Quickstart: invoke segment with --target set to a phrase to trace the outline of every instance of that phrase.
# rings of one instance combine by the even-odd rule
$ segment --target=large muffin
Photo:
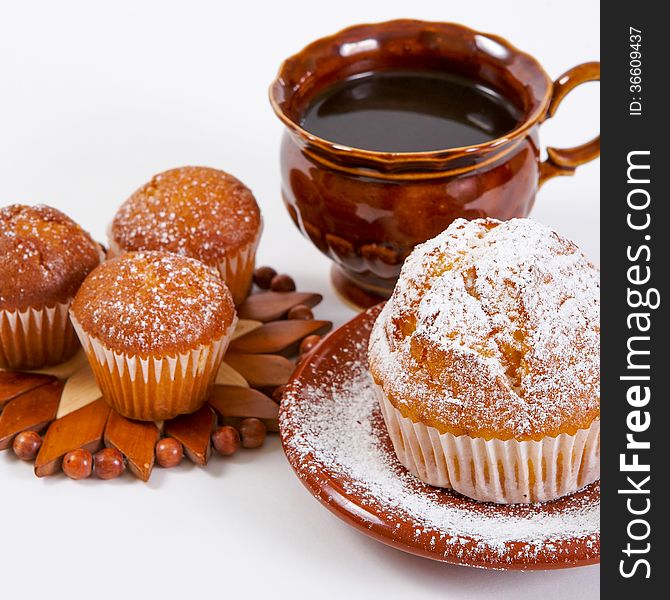
[[[204,403],[220,365],[236,321],[235,311],[231,296],[223,281],[197,260],[165,252],[128,253],[102,264],[89,275],[80,288],[71,306],[71,316],[94,373],[107,401],[123,416],[140,420],[160,420],[195,411]]]
[[[151,181],[139,189],[120,207],[110,227],[109,238],[111,256],[127,251],[163,250],[194,258],[218,270],[231,291],[235,304],[240,304],[247,295],[251,285],[255,259],[255,253],[261,230],[261,217],[259,208],[251,191],[237,179],[224,171],[203,167],[183,167],[166,171],[153,177]]]
[[[60,211],[44,205],[28,206],[18,204],[0,208],[0,367],[14,369],[36,368],[61,362],[70,357],[80,347],[68,316],[68,309],[71,301],[87,274],[99,264],[102,254],[100,246],[78,225]]]
[[[369,347],[370,370],[379,390],[382,411],[400,461],[419,478],[432,485],[448,487],[478,500],[501,502],[530,502],[550,500],[575,491],[599,477],[599,272],[573,243],[534,221],[520,218],[502,223],[492,219],[458,220],[440,235],[415,249],[404,265],[393,294],[374,326]]]

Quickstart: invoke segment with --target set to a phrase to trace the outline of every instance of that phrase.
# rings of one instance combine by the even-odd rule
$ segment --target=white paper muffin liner
[[[247,297],[251,288],[257,248],[259,243],[263,227],[263,221],[261,220],[259,230],[253,242],[234,253],[228,253],[226,257],[215,265],[208,265],[213,271],[221,276],[231,293],[235,306],[239,306]],[[108,229],[109,248],[107,254],[108,259],[114,258],[126,252],[113,237],[111,224]]]
[[[256,251],[259,243],[263,225],[261,221],[258,234],[251,244],[232,254],[228,254],[217,266],[219,273],[231,292],[235,306],[239,306],[247,297],[251,288],[255,263]]]
[[[0,310],[0,368],[15,369],[33,369],[63,362],[72,356],[79,347],[78,339],[70,322],[68,313],[71,299],[50,307],[36,308],[30,307],[21,311]]]
[[[173,418],[180,414],[192,413],[202,406],[214,381],[236,324],[236,317],[224,336],[208,345],[201,345],[190,351],[172,356],[143,358],[139,356],[116,352],[108,348],[98,339],[87,334],[75,318],[71,316],[72,322],[86,354],[97,381],[107,401],[118,413],[131,419],[156,421]]]
[[[463,495],[481,501],[503,503],[525,503],[549,501],[576,491],[600,478],[600,420],[596,419],[588,429],[579,430],[573,435],[564,434],[535,441],[485,439],[439,432],[436,428],[415,422],[404,416],[388,399],[379,386],[375,386],[382,413],[398,459],[406,468],[423,482],[438,487],[450,488]]]

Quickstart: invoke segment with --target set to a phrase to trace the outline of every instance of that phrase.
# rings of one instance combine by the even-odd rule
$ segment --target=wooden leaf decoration
[[[249,354],[230,352],[225,356],[225,361],[232,367],[254,388],[268,388],[287,384],[296,366],[285,357],[271,354]]]
[[[55,417],[63,386],[62,382],[51,379],[51,383],[37,387],[15,398],[7,404],[5,409],[0,416],[0,451],[10,447],[15,436],[20,432],[30,430],[39,432],[51,422]]]
[[[263,324],[262,322],[258,321],[243,319],[239,319],[237,323],[236,328],[231,337],[231,341],[240,337],[262,326]]]
[[[101,446],[106,423],[111,409],[104,400],[100,399],[64,417],[53,422],[47,431],[35,462],[35,474],[39,477],[51,475],[59,471],[64,455],[73,450],[81,448],[96,452]]]
[[[158,427],[152,422],[131,421],[111,409],[104,435],[104,442],[107,447],[117,448],[126,458],[129,470],[138,478],[144,481],[148,481],[154,465],[155,455],[155,446],[160,436]]]
[[[36,374],[32,374],[9,371],[0,371],[0,409],[13,399],[31,390],[55,381],[53,377]]]
[[[208,402],[226,424],[236,425],[241,419],[252,417],[262,419],[269,431],[278,431],[278,415],[279,407],[273,400],[264,394],[254,389],[225,386],[214,386]]]
[[[290,309],[298,305],[303,304],[312,307],[318,304],[322,299],[322,295],[314,293],[292,292],[279,292],[269,291],[251,295],[247,299],[238,309],[238,315],[242,318],[265,322],[272,321],[284,318]]]
[[[66,415],[93,402],[102,397],[102,393],[98,385],[94,375],[88,363],[86,366],[78,371],[66,381],[58,411],[57,418],[61,418]]]
[[[300,342],[304,337],[314,334],[323,334],[331,329],[332,323],[328,321],[312,320],[288,320],[268,323],[232,341],[229,347],[230,352],[262,354],[282,354],[287,357],[296,353]]]
[[[137,478],[146,481],[150,478],[155,460],[155,445],[162,436],[174,436],[184,447],[185,453],[194,464],[205,466],[211,453],[211,433],[217,422],[238,426],[244,418],[254,417],[262,420],[270,431],[278,431],[278,404],[267,395],[288,382],[295,368],[295,362],[286,358],[297,354],[301,340],[312,334],[324,335],[332,326],[331,322],[299,319],[286,320],[291,309],[300,305],[312,307],[323,301],[321,294],[265,290],[249,296],[238,309],[238,316],[228,351],[216,376],[209,403],[193,414],[155,423],[133,421],[118,414],[107,405],[82,349],[62,364],[26,372],[0,371],[0,450],[10,448],[14,437],[22,431],[32,430],[44,433],[42,445],[34,462],[36,475],[42,477],[60,471],[63,458],[70,451],[81,448],[96,452],[104,444],[119,451],[124,455],[128,468]],[[309,311],[300,311],[299,316],[309,315]]]
[[[57,365],[46,367],[32,371],[34,373],[49,375],[62,379],[67,379],[88,364],[88,361],[84,351],[80,349],[74,356],[64,363]]]
[[[191,461],[200,466],[205,466],[211,453],[211,434],[215,424],[215,416],[211,408],[206,404],[193,414],[179,416],[174,419],[165,422],[164,427],[165,435],[173,437],[183,444],[185,453]],[[243,388],[231,388],[235,389],[245,389]]]
[[[249,384],[245,378],[236,370],[226,362],[227,358],[225,358],[221,365],[215,379],[215,385],[229,385],[243,387],[249,387]]]

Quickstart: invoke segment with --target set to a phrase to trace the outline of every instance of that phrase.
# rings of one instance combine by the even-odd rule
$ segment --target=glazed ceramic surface
[[[572,175],[576,167],[599,156],[599,138],[570,149],[547,148],[548,160],[540,160],[539,126],[555,112],[564,96],[578,84],[599,79],[599,63],[586,63],[569,70],[554,83],[538,62],[500,37],[478,32],[456,24],[400,20],[383,23],[355,26],[316,41],[283,63],[269,93],[273,108],[286,127],[281,146],[282,197],[295,224],[315,245],[335,262],[337,271],[333,277],[337,290],[357,305],[370,305],[390,295],[403,262],[414,246],[442,232],[456,218],[494,217],[502,220],[529,215],[539,186],[556,175]],[[523,116],[515,129],[501,137],[473,146],[421,152],[381,152],[349,147],[313,135],[300,125],[305,110],[321,91],[344,78],[381,69],[427,69],[450,72],[476,80],[498,91],[516,105]]]
[[[409,553],[444,562],[494,569],[550,569],[582,566],[599,562],[600,546],[599,521],[600,485],[596,482],[575,494],[549,503],[529,505],[505,505],[476,502],[451,491],[426,486],[406,471],[397,460],[376,401],[368,402],[362,397],[369,393],[360,382],[361,374],[367,375],[366,361],[367,343],[372,325],[379,312],[379,306],[361,314],[325,338],[296,372],[284,397],[280,411],[280,431],[285,452],[291,465],[309,492],[338,517],[374,539]]]

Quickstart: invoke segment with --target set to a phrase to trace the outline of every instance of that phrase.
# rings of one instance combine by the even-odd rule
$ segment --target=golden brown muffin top
[[[16,311],[34,307],[52,306],[72,298],[87,274],[100,263],[101,249],[88,233],[62,212],[44,205],[28,206],[15,204],[0,209],[0,310]]]
[[[260,231],[260,211],[252,192],[236,178],[223,171],[204,167],[183,167],[166,171],[153,177],[151,181],[135,192],[119,209],[111,226],[110,241],[126,251],[151,250],[163,250],[198,259],[212,266],[220,261],[224,256],[253,242]]]
[[[416,248],[404,265],[394,293],[377,320],[371,336],[369,354],[371,374],[403,416],[455,435],[503,439],[539,439],[588,427],[599,415],[599,332],[599,272],[573,243],[529,218],[501,222],[492,219],[458,220],[439,236]]]
[[[71,306],[71,314],[87,334],[99,340],[109,349],[132,355],[163,357],[185,352],[219,339],[227,333],[235,319],[235,310],[229,290],[219,277],[199,261],[165,252],[128,253],[100,265],[84,281]]]

